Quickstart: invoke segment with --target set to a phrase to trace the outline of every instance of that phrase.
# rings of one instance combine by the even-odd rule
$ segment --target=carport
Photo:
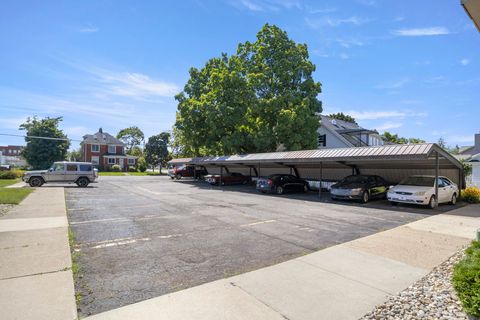
[[[322,188],[328,188],[328,181],[337,181],[348,175],[355,174],[373,174],[381,176],[394,185],[409,175],[419,175],[446,176],[457,184],[461,190],[464,186],[463,165],[446,151],[436,144],[411,144],[409,145],[391,145],[364,147],[323,149],[249,154],[212,157],[200,157],[189,160],[188,164],[205,167],[211,173],[222,175],[224,171],[233,171],[256,177],[266,176],[277,173],[289,173],[316,183],[321,194]]]

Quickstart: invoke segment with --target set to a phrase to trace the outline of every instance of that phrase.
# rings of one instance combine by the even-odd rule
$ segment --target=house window
[[[321,147],[325,147],[326,145],[326,134],[322,134],[324,135],[318,135],[318,146]]]
[[[93,165],[99,165],[99,157],[97,156],[92,156],[91,159],[91,161]]]
[[[135,165],[135,159],[133,158],[128,158],[128,164],[131,165]]]
[[[111,154],[116,154],[116,146],[114,145],[109,145],[108,148],[108,153]]]
[[[111,165],[115,164],[115,158],[108,158],[108,164],[113,164]]]
[[[100,150],[100,145],[96,144],[92,144],[91,147],[91,151],[94,152],[99,152]]]

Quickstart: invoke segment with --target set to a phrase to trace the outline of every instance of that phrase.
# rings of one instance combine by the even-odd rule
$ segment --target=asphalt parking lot
[[[260,194],[251,186],[212,187],[204,182],[186,181],[172,181],[167,177],[126,177],[101,177],[99,182],[85,189],[73,187],[65,188],[70,225],[77,236],[75,250],[79,252],[80,277],[76,280],[76,291],[83,295],[79,306],[80,315],[86,316],[201,284],[274,264],[330,246],[385,230],[453,208],[452,206],[441,206],[436,211],[409,206],[392,207],[385,201],[375,201],[365,205],[342,202],[333,202],[326,198],[320,201],[316,193],[277,196]]]

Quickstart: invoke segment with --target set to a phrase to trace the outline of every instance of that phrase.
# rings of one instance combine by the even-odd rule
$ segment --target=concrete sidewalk
[[[468,244],[475,237],[475,232],[480,226],[480,205],[472,205],[434,216],[383,232],[329,248],[295,259],[266,268],[155,298],[92,316],[86,319],[95,320],[120,319],[197,319],[291,319],[357,319],[372,310],[375,306],[384,302],[389,296],[401,291],[425,275],[434,267]]]
[[[22,203],[0,218],[0,307],[2,319],[77,319],[68,235],[68,225],[63,188],[39,188],[25,199]]]

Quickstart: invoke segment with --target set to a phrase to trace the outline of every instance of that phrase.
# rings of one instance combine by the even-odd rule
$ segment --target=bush
[[[14,179],[18,178],[22,176],[22,172],[20,171],[13,170],[9,171],[0,171],[0,179]]]
[[[466,257],[455,266],[452,279],[453,285],[457,293],[457,295],[463,306],[465,312],[471,316],[480,317],[480,242],[474,241],[469,248],[465,249]]]
[[[142,157],[141,156],[138,160],[138,168],[140,172],[145,172],[147,168],[147,165],[145,159]]]
[[[462,197],[463,201],[470,203],[480,203],[480,189],[476,187],[468,187],[462,191]]]
[[[113,172],[119,172],[121,171],[121,167],[118,165],[116,164],[112,166],[111,169]]]
[[[137,169],[133,166],[129,166],[128,171],[131,172],[137,172]]]

